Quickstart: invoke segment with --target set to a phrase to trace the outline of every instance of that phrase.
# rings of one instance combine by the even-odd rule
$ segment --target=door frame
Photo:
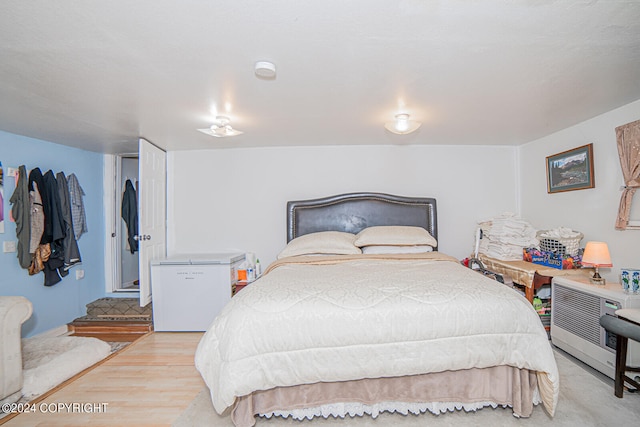
[[[121,261],[120,250],[122,242],[120,216],[117,208],[120,204],[117,197],[121,197],[121,193],[119,183],[122,173],[121,168],[121,162],[122,158],[133,157],[138,157],[139,153],[125,153],[121,154],[105,154],[105,158],[103,172],[103,191],[104,189],[103,201],[105,209],[105,255],[104,259],[105,281],[105,290],[107,294],[121,293],[116,290],[121,288]],[[136,293],[129,291],[130,295]]]

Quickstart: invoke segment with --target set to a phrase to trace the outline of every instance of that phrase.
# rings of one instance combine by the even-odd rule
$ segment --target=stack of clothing
[[[538,245],[538,240],[536,236],[537,230],[531,226],[528,222],[512,213],[506,212],[494,218],[479,223],[481,235],[478,252],[492,258],[507,261],[523,260],[523,248],[530,247]]]

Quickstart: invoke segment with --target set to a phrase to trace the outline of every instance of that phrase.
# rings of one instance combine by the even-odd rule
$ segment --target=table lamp
[[[603,242],[587,242],[582,258],[581,262],[583,266],[591,267],[595,267],[595,273],[591,279],[591,283],[602,286],[605,286],[605,279],[600,276],[599,271],[599,267],[612,267],[612,263],[607,244]]]

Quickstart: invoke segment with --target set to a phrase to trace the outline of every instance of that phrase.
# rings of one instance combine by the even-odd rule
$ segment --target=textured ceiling
[[[51,1],[0,0],[0,130],[96,151],[113,153],[135,151],[140,135],[169,150],[270,146],[360,144],[448,144],[519,145],[640,99],[640,2],[631,0],[574,1],[356,0],[275,1],[223,0]],[[215,138],[195,131],[209,126],[216,113],[228,115],[243,135],[231,138]],[[415,134],[400,136],[389,133],[382,126],[398,112],[406,112],[424,124]],[[274,80],[261,80],[254,75],[253,64],[261,59],[275,62],[278,74]]]

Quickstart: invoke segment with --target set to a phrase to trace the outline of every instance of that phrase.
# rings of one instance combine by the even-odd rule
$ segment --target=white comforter
[[[236,397],[275,387],[320,382],[409,375],[431,372],[506,365],[537,370],[540,394],[547,411],[553,416],[559,393],[559,377],[554,357],[545,330],[530,303],[514,290],[462,266],[456,260],[436,253],[382,259],[378,256],[304,257],[313,259],[313,264],[301,263],[301,257],[288,258],[234,297],[215,320],[200,342],[196,354],[196,366],[210,389],[214,407],[220,413],[233,404]]]

